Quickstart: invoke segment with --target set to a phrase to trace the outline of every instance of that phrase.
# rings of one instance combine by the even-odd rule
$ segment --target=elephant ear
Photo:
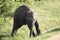
[[[33,12],[31,10],[27,10],[26,12],[26,16],[29,17],[33,17]]]

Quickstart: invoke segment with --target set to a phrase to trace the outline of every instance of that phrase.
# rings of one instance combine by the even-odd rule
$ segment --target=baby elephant
[[[16,33],[18,29],[19,28],[23,26],[21,25],[28,25],[28,27],[30,31],[30,37],[33,36],[33,37],[39,35],[40,34],[39,25],[37,21],[34,17],[33,13],[30,8],[25,5],[24,5],[20,6],[20,7],[16,9],[14,16],[13,29],[11,34],[13,37]],[[35,34],[33,29],[33,25],[35,25],[37,35]]]

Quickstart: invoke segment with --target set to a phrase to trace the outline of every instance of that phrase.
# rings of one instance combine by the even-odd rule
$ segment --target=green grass
[[[46,40],[52,36],[56,34],[60,33],[60,0],[42,0],[39,2],[34,3],[34,5],[30,5],[30,6],[33,10],[35,14],[36,12],[38,22],[39,22],[40,29],[42,34],[36,37],[33,37],[29,38],[29,30],[27,26],[28,25],[23,25],[23,27],[21,27],[18,31],[16,36],[15,37],[11,37],[10,35],[12,30],[13,20],[11,19],[8,24],[8,22],[5,23],[4,27],[1,28],[0,35],[0,40]],[[6,20],[9,20],[9,18],[6,18]],[[0,18],[0,20],[1,20],[1,19]]]

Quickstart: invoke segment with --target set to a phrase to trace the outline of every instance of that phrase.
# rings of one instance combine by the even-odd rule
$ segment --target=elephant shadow
[[[48,33],[53,32],[60,31],[60,28],[57,28],[50,31],[45,32]]]
[[[4,35],[0,34],[0,40],[2,40],[2,38],[7,37],[12,37],[9,35]]]

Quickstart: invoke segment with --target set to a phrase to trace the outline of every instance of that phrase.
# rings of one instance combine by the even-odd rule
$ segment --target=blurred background
[[[51,38],[52,35],[54,38],[54,35],[56,35],[60,33],[60,0],[0,0],[0,40],[50,40],[47,38]],[[29,30],[27,26],[28,25],[23,25],[23,27],[21,27],[18,31],[16,36],[15,37],[11,37],[10,35],[12,30],[13,24],[13,16],[16,9],[20,6],[22,5],[28,5],[26,6],[30,7],[31,10],[36,14],[39,25],[41,31],[41,35],[37,36],[38,37],[33,37],[29,38]],[[60,39],[56,39],[56,40],[60,40]],[[60,37],[59,34],[58,36]],[[34,29],[35,31],[35,28]]]

